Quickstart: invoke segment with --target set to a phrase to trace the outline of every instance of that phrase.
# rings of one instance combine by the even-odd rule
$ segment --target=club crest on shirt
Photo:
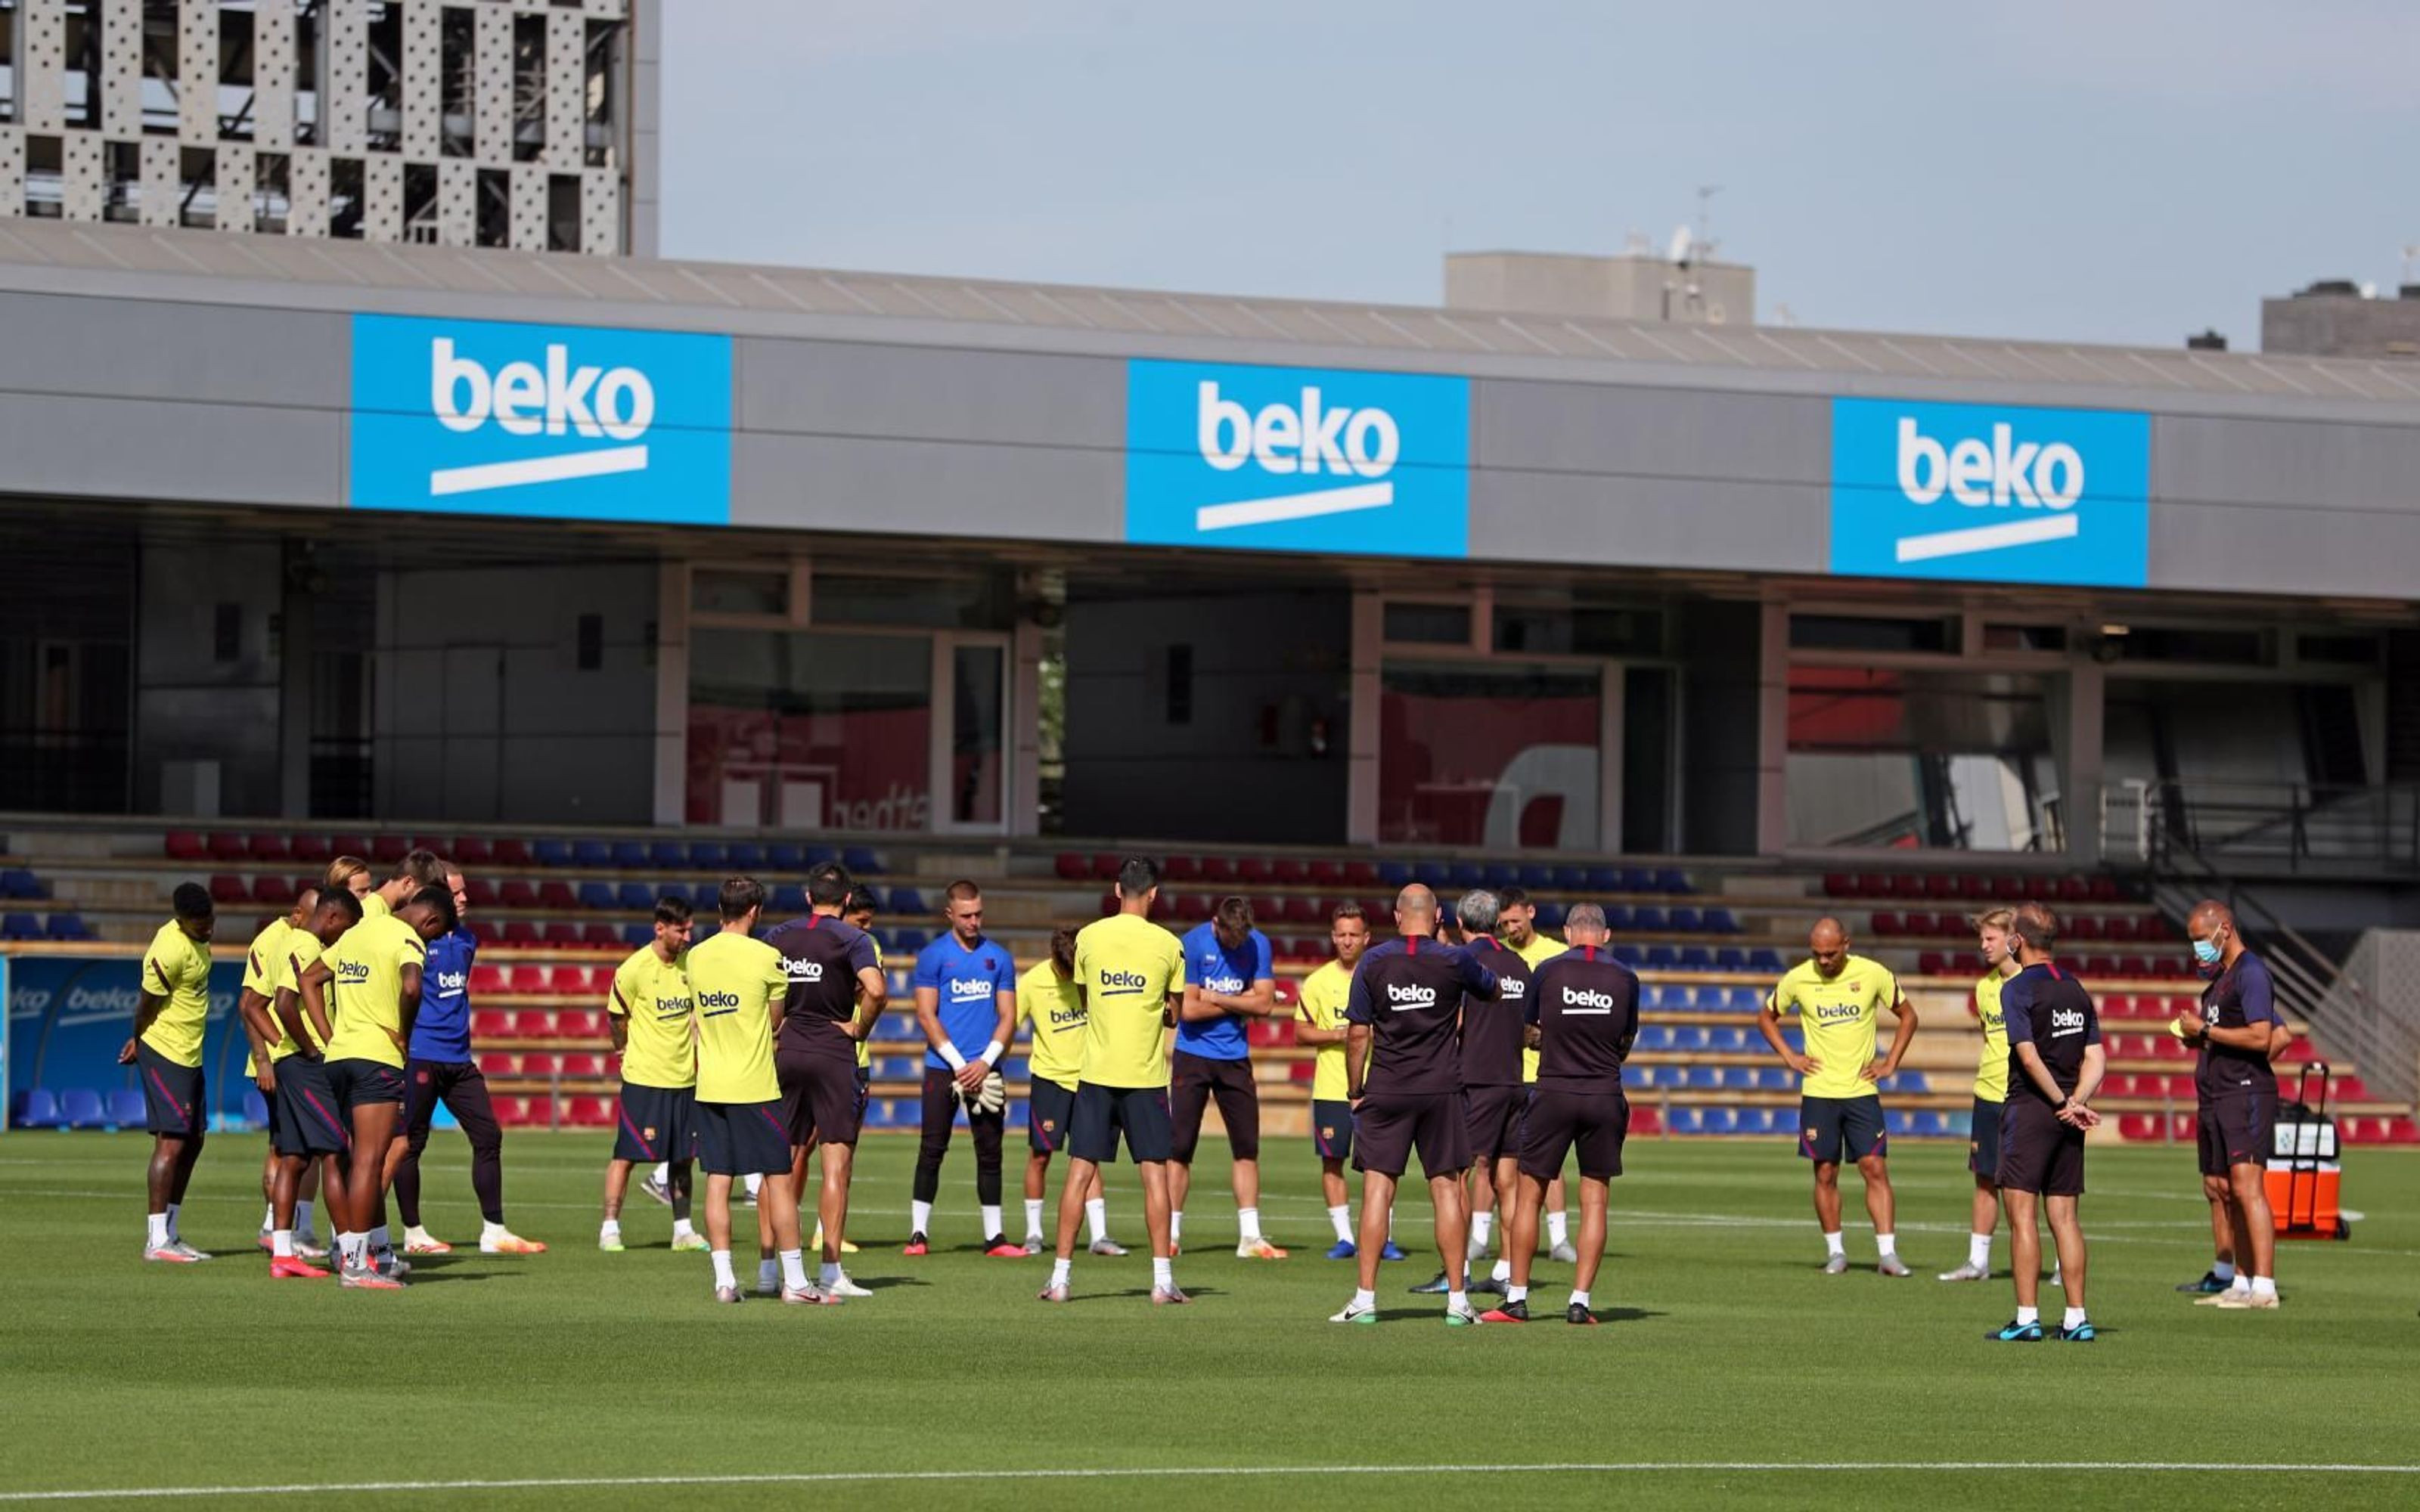
[[[1046,1134],[1054,1133],[1057,1127],[1055,1119],[1044,1119],[1042,1122],[1042,1128]]]
[[[1333,1140],[1336,1134],[1332,1125],[1322,1125],[1320,1129],[1320,1137],[1324,1140]]]
[[[652,1143],[657,1139],[658,1130],[656,1126],[645,1126],[643,1132],[643,1137],[645,1142]]]

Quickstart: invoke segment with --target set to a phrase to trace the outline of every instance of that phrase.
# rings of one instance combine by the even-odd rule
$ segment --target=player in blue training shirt
[[[1023,1257],[1024,1249],[1005,1239],[1002,1224],[1002,1150],[1006,1101],[1005,1083],[998,1069],[1015,1031],[1016,965],[1009,950],[982,933],[983,903],[979,887],[970,880],[952,882],[945,895],[945,916],[951,930],[919,953],[911,980],[916,1018],[928,1041],[922,1101],[922,1142],[914,1177],[908,1257],[927,1254],[931,1212],[957,1111],[963,1103],[976,1150],[978,1196],[987,1256]]]
[[[441,1099],[454,1116],[472,1147],[472,1184],[484,1219],[479,1247],[483,1254],[543,1254],[546,1244],[520,1237],[505,1226],[502,1196],[501,1131],[482,1072],[473,1058],[470,1034],[471,999],[468,985],[478,942],[460,920],[468,906],[463,872],[447,863],[442,873],[458,912],[457,928],[427,945],[419,1008],[407,1050],[405,1126],[391,1149],[387,1170],[405,1231],[406,1255],[447,1254],[453,1246],[430,1235],[422,1224],[419,1160],[429,1139],[435,1109]]]
[[[1212,918],[1184,935],[1185,994],[1176,1030],[1170,1099],[1172,1139],[1170,1178],[1172,1242],[1181,1246],[1182,1221],[1192,1165],[1207,1104],[1215,1098],[1227,1132],[1233,1161],[1233,1187],[1239,1216],[1238,1257],[1280,1259],[1287,1254],[1263,1237],[1259,1210],[1259,1109],[1246,1026],[1252,1019],[1267,1020],[1278,1012],[1270,942],[1255,926],[1249,902],[1233,895],[1218,902]]]

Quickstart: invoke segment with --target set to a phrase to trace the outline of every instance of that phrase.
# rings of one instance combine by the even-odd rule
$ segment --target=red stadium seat
[[[552,921],[540,926],[540,937],[547,946],[565,949],[578,949],[582,946],[581,925],[566,921]]]
[[[1176,853],[1166,857],[1161,865],[1164,882],[1191,882],[1201,877],[1201,865],[1197,856]]]
[[[1062,852],[1054,857],[1054,873],[1060,880],[1074,882],[1086,880],[1090,873],[1087,858],[1080,854]]]
[[[336,854],[327,835],[303,834],[292,837],[288,853],[291,859],[298,863],[323,866]]]
[[[559,1074],[567,1079],[592,1079],[603,1073],[603,1059],[597,1054],[565,1054],[559,1064]]]
[[[528,1107],[529,1100],[520,1096],[508,1095],[493,1097],[492,1103],[499,1123],[508,1127],[525,1126],[529,1120]]]
[[[496,885],[497,906],[520,910],[535,910],[540,906],[537,885],[527,879],[515,878],[503,881]]]
[[[1289,1018],[1252,1019],[1248,1026],[1248,1041],[1255,1047],[1288,1046],[1294,1042],[1294,1021]]]
[[[331,839],[331,847],[334,855],[348,856],[365,860],[370,858],[371,846],[366,839],[358,835],[338,835]]]
[[[1272,857],[1266,862],[1269,881],[1280,886],[1302,886],[1310,882],[1310,866],[1300,857]]]
[[[256,903],[284,912],[291,907],[298,894],[291,879],[281,875],[263,874],[255,878],[252,890],[252,898]]]
[[[1925,877],[1924,891],[1926,897],[1936,902],[1954,900],[1962,895],[1964,879],[1947,873],[1935,873]]]
[[[1295,1083],[1309,1084],[1314,1079],[1316,1069],[1315,1059],[1301,1059],[1288,1063],[1288,1079]]]
[[[2068,921],[2066,938],[2074,943],[2099,942],[2104,936],[2101,920],[2090,915],[2080,915]]]
[[[1632,1103],[1630,1112],[1629,1134],[1636,1134],[1657,1135],[1663,1132],[1663,1121],[1660,1108],[1643,1103]]]
[[[552,1127],[555,1123],[556,1106],[555,1100],[549,1096],[534,1096],[526,1100],[525,1110],[521,1120],[525,1125],[535,1127]]]
[[[522,1057],[522,1074],[531,1077],[551,1077],[557,1075],[562,1057],[551,1051],[530,1052]]]
[[[1331,859],[1322,858],[1310,861],[1305,870],[1303,881],[1311,886],[1333,890],[1349,885],[1344,865]]]
[[[455,863],[465,868],[492,865],[494,859],[494,848],[488,840],[478,837],[458,837],[452,842],[448,855]]]
[[[1343,869],[1345,886],[1352,887],[1372,887],[1377,886],[1379,882],[1377,868],[1374,862],[1364,860],[1353,860],[1345,863]]]
[[[408,838],[392,834],[381,834],[371,841],[370,859],[382,864],[391,866],[401,862],[412,848]]]
[[[492,843],[493,863],[500,868],[527,868],[535,864],[528,841],[520,839],[501,839]]]
[[[504,924],[501,943],[508,948],[519,949],[535,948],[543,944],[543,937],[538,925],[528,920],[513,920]]]
[[[1233,858],[1218,856],[1204,856],[1199,859],[1198,876],[1202,881],[1223,885],[1236,880],[1236,868]]]
[[[1885,875],[1867,873],[1858,875],[1854,880],[1854,895],[1866,899],[1888,898],[1892,893],[1892,880]]]
[[[239,833],[213,832],[209,836],[206,847],[209,859],[225,862],[240,862],[248,857],[250,854],[248,837]]]
[[[476,1053],[475,1059],[483,1075],[489,1077],[510,1077],[519,1075],[521,1057],[514,1053],[496,1051],[481,1051]]]
[[[608,923],[593,922],[582,927],[582,944],[590,949],[618,951],[626,948],[618,927]]]
[[[471,1031],[474,1040],[483,1041],[507,1040],[517,1037],[514,1014],[495,1010],[474,1010],[471,1021]]]
[[[517,989],[515,978],[516,968],[510,965],[493,964],[476,964],[472,971],[468,986],[474,999],[513,994]]]
[[[1093,874],[1101,880],[1114,882],[1119,870],[1120,857],[1111,853],[1094,853],[1092,857]]]
[[[1271,862],[1263,856],[1238,857],[1233,863],[1234,879],[1238,884],[1255,886],[1265,885],[1276,880]]]
[[[243,878],[230,874],[214,874],[208,879],[208,887],[214,903],[221,904],[241,904],[251,902],[251,889]]]
[[[472,907],[483,909],[502,906],[502,889],[496,882],[486,878],[473,876],[465,878],[464,888],[466,900]]]
[[[1923,976],[1936,976],[1951,974],[1954,970],[1954,958],[1947,952],[1929,950],[1919,953],[1917,974]]]
[[[2120,1138],[2131,1142],[2149,1142],[2157,1139],[2159,1121],[2155,1116],[2148,1114],[2130,1113],[2118,1115],[2118,1123]]]
[[[287,860],[292,854],[287,836],[274,832],[255,832],[247,837],[247,844],[250,856],[256,861],[271,862]]]
[[[1906,933],[1904,917],[1896,911],[1877,911],[1871,915],[1871,929],[1876,935],[1897,936]]]
[[[555,1032],[557,1038],[566,1040],[604,1041],[608,1037],[604,1013],[600,1011],[581,1011],[566,1010],[557,1014]]]
[[[566,913],[577,912],[580,906],[577,897],[568,882],[561,879],[549,879],[539,884],[536,889],[535,906],[550,912]]]
[[[1855,880],[1851,874],[1843,872],[1826,872],[1823,878],[1823,889],[1827,896],[1835,898],[1844,898],[1855,895]]]
[[[586,1129],[603,1128],[612,1125],[615,1116],[613,1105],[605,1099],[591,1094],[569,1099],[564,1119],[566,1126]]]
[[[194,831],[170,830],[164,836],[164,851],[169,859],[189,862],[197,862],[209,859],[209,850],[201,835]]]

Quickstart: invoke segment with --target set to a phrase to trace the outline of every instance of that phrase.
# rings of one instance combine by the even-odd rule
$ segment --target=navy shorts
[[[1518,1155],[1523,1146],[1523,1128],[1529,1101],[1520,1084],[1468,1086],[1463,1089],[1467,1110],[1468,1142],[1473,1164],[1492,1164],[1501,1158]]]
[[[1028,1125],[1029,1148],[1034,1154],[1050,1155],[1064,1148],[1068,1139],[1076,1094],[1075,1090],[1045,1078],[1035,1078],[1031,1083],[1028,1100]]]
[[[2206,1176],[2226,1176],[2234,1165],[2249,1164],[2264,1166],[2273,1150],[2273,1133],[2277,1101],[2273,1093],[2244,1093],[2202,1102],[2198,1109],[2196,1137],[2200,1173]]]
[[[695,1158],[697,1138],[693,1088],[663,1088],[625,1082],[620,1089],[613,1160],[650,1165],[666,1161],[684,1164]]]
[[[206,1082],[201,1067],[186,1067],[164,1057],[146,1042],[137,1041],[135,1064],[146,1101],[146,1130],[153,1134],[197,1139],[205,1133],[207,1122]]]
[[[1985,1100],[1978,1097],[1973,1101],[1970,1129],[1970,1149],[1969,1169],[1975,1175],[1996,1182],[2000,1149],[2000,1124],[2004,1103]]]
[[[1431,1179],[1459,1175],[1471,1165],[1465,1095],[1459,1088],[1449,1092],[1366,1096],[1356,1114],[1360,1169],[1392,1178],[1401,1178],[1417,1149],[1424,1175]]]
[[[1172,1159],[1190,1165],[1195,1155],[1207,1104],[1215,1099],[1227,1133],[1233,1160],[1257,1160],[1259,1152],[1259,1112],[1256,1084],[1249,1058],[1218,1059],[1178,1051],[1172,1057],[1170,1100],[1172,1134]]]
[[[1852,1098],[1802,1097],[1802,1133],[1799,1149],[1802,1155],[1820,1164],[1840,1164],[1845,1147],[1848,1160],[1860,1161],[1869,1155],[1887,1156],[1887,1140],[1880,1097],[1870,1095]]]
[[[796,1149],[818,1143],[852,1147],[858,1143],[864,1098],[852,1056],[784,1053],[776,1056],[776,1071],[783,1096],[782,1104],[789,1143]]]
[[[341,1107],[321,1063],[298,1054],[274,1062],[276,1091],[271,1108],[271,1132],[272,1149],[281,1156],[306,1157],[340,1153],[347,1148],[346,1125]]]
[[[2004,1190],[2050,1196],[2079,1196],[2084,1191],[2085,1132],[2059,1121],[2053,1107],[2032,1096],[2011,1095],[2003,1106],[1996,1183]]]
[[[1311,1104],[1312,1135],[1318,1154],[1324,1159],[1348,1161],[1353,1157],[1356,1123],[1350,1103],[1342,1101],[1314,1101]]]
[[[786,1174],[792,1166],[791,1149],[780,1099],[761,1103],[721,1103],[699,1101],[694,1103],[698,1162],[708,1175],[732,1176]]]
[[[402,1069],[362,1057],[322,1061],[330,1086],[347,1118],[360,1106],[382,1103],[402,1104],[406,1100],[406,1083]]]
[[[1629,1106],[1621,1091],[1586,1092],[1541,1088],[1524,1123],[1519,1161],[1522,1173],[1539,1181],[1550,1181],[1561,1173],[1567,1158],[1576,1149],[1580,1173],[1585,1180],[1609,1180],[1622,1175],[1622,1154],[1629,1120]]]
[[[1099,1165],[1115,1163],[1122,1134],[1128,1156],[1137,1163],[1167,1161],[1171,1158],[1172,1138],[1168,1090],[1161,1088],[1120,1088],[1081,1081],[1076,1092],[1067,1148],[1072,1157]]]

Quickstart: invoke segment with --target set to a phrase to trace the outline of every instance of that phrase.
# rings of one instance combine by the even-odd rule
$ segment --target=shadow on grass
[[[879,1291],[898,1288],[921,1288],[931,1287],[932,1283],[922,1278],[906,1276],[877,1276],[853,1275],[848,1278],[868,1290]]]
[[[1152,1288],[1147,1286],[1113,1291],[1086,1293],[1071,1295],[1068,1305],[1108,1302],[1137,1301],[1148,1302]],[[1227,1295],[1222,1288],[1184,1285],[1181,1288],[1189,1299],[1197,1301],[1206,1298],[1216,1298]]]

